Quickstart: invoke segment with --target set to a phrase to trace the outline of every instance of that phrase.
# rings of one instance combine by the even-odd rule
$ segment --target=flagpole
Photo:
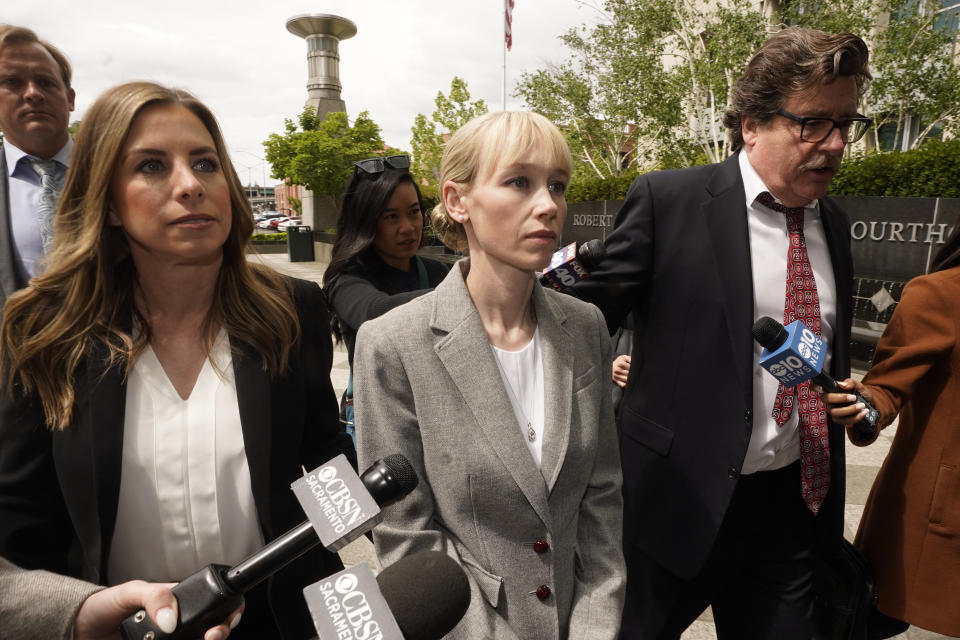
[[[502,83],[502,110],[506,112],[506,67],[507,45],[507,40],[504,32],[504,37],[502,38],[503,54]],[[509,15],[509,0],[504,0],[504,12],[505,26],[509,25],[506,21]]]

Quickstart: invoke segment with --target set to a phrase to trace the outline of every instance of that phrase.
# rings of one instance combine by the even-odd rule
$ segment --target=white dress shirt
[[[30,156],[4,139],[3,146],[7,170],[10,222],[14,246],[19,265],[24,271],[20,274],[25,280],[37,275],[39,267],[44,257],[43,247],[40,231],[41,220],[37,216],[42,191],[41,180],[29,160]],[[57,181],[63,185],[74,141],[69,138],[67,143],[52,159],[56,161]]]
[[[178,581],[210,563],[235,564],[260,548],[262,543],[243,439],[229,341],[225,330],[221,330],[210,357],[204,364],[188,400],[181,399],[149,345],[134,365],[127,383],[120,493],[115,527],[108,559],[109,585],[136,578],[154,581]]]
[[[739,162],[745,190],[754,292],[754,320],[766,315],[783,322],[786,286],[787,254],[789,238],[784,214],[772,210],[754,201],[760,193],[768,190],[748,159],[746,152],[740,152]],[[775,378],[759,366],[761,346],[754,341],[753,402],[753,429],[742,469],[745,474],[785,467],[800,458],[797,411],[780,427],[771,416],[779,384]],[[835,279],[817,200],[805,205],[803,230],[808,254],[816,281],[821,317],[821,338],[828,347],[824,368],[828,368],[830,361],[829,347],[832,343],[836,321]]]
[[[538,327],[531,341],[520,351],[508,351],[493,347],[499,370],[524,440],[537,467],[541,466],[545,422],[544,417],[544,386],[542,356]]]

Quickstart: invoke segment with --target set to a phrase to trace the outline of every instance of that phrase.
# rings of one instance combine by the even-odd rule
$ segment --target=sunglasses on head
[[[395,155],[386,157],[376,157],[354,162],[354,175],[364,174],[371,175],[377,175],[383,173],[387,168],[398,169],[408,169],[410,166],[410,161],[408,155]]]

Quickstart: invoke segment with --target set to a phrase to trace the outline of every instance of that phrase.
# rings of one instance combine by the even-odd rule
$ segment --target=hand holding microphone
[[[833,420],[838,423],[851,427],[850,438],[852,443],[859,446],[867,445],[874,441],[878,429],[871,430],[868,422],[873,419],[878,427],[881,422],[881,417],[875,408],[872,393],[868,387],[850,377],[836,382],[838,388],[834,390],[823,388],[822,398]],[[875,418],[870,418],[874,413],[878,414]]]
[[[150,583],[135,580],[119,584],[91,594],[82,602],[74,620],[73,633],[74,640],[114,640],[121,624],[133,612],[143,609],[148,611],[150,616],[163,629],[175,630],[177,621],[177,602],[170,590],[171,584]],[[223,639],[227,637],[240,618],[242,612],[242,608],[231,614],[219,624],[206,630],[203,636],[205,640]],[[41,628],[37,632],[42,635],[45,629]]]
[[[295,527],[232,568],[223,565],[211,564],[176,585],[172,590],[179,604],[179,620],[175,633],[166,633],[141,610],[122,623],[121,632],[124,640],[194,639],[201,636],[204,629],[214,626],[224,620],[243,603],[243,593],[322,542],[328,550],[335,551],[372,528],[382,519],[379,507],[388,506],[410,493],[418,484],[415,470],[403,455],[394,454],[376,462],[359,477],[342,454],[293,483],[293,488],[311,519]]]
[[[787,387],[794,386],[808,380],[817,385],[825,392],[822,397],[833,420],[847,426],[851,441],[855,444],[866,444],[874,439],[877,432],[880,415],[872,403],[869,391],[851,379],[839,383],[822,369],[826,354],[826,345],[808,328],[799,320],[791,323],[786,327],[767,315],[754,322],[752,333],[755,339],[764,349],[761,354],[760,365]],[[848,393],[844,389],[855,389],[855,393]]]
[[[581,280],[589,277],[590,270],[596,267],[606,256],[606,249],[602,241],[598,239],[592,239],[578,246],[574,242],[560,249],[554,253],[549,264],[540,277],[541,285],[551,287],[558,291],[565,293],[574,285]]]

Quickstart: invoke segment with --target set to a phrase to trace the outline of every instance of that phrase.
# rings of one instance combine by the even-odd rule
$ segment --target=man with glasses
[[[798,318],[820,335],[830,350],[829,372],[840,380],[849,374],[852,266],[848,218],[826,195],[847,144],[861,138],[871,122],[856,111],[868,79],[868,53],[863,40],[855,36],[790,27],[766,40],[733,88],[730,109],[724,116],[736,153],[720,164],[642,175],[634,182],[607,242],[607,259],[574,289],[577,295],[599,305],[612,329],[632,310],[635,322],[632,368],[619,413],[624,482],[624,544],[629,577],[621,638],[675,639],[711,604],[719,639],[809,640],[813,632],[813,556],[838,544],[842,538],[844,502],[844,429],[827,422],[821,401],[805,386],[783,390],[758,364],[760,349],[750,334],[754,320],[767,315],[787,323]]]

